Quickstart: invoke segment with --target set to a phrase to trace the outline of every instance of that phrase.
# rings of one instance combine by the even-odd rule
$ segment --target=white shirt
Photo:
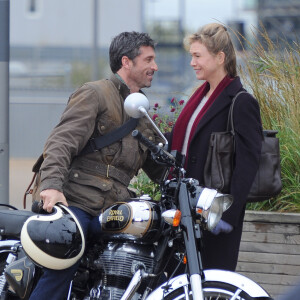
[[[205,95],[202,100],[197,107],[191,117],[187,126],[184,141],[181,153],[182,152],[183,155],[186,155],[187,148],[190,135],[192,127],[195,121],[195,120],[202,109],[206,103],[208,99],[207,95],[206,97]]]

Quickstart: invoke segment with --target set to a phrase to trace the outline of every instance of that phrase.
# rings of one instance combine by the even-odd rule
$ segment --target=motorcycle
[[[125,300],[192,299],[196,300],[213,299],[249,300],[254,299],[273,299],[262,287],[250,279],[238,273],[216,269],[203,270],[201,258],[201,247],[202,231],[207,230],[212,231],[232,202],[232,196],[199,185],[198,181],[192,178],[185,178],[185,171],[183,167],[184,157],[179,153],[166,151],[164,145],[155,145],[136,130],[131,134],[150,149],[153,159],[165,169],[160,185],[161,195],[160,201],[153,201],[147,194],[122,202],[118,202],[105,210],[99,217],[102,235],[94,237],[92,242],[81,241],[86,250],[76,254],[74,260],[70,259],[70,265],[80,259],[80,265],[70,285],[68,300],[110,300],[118,299]],[[36,244],[27,245],[25,232],[30,226],[30,222],[43,219],[46,223],[51,214],[43,213],[37,214],[31,211],[0,209],[0,300],[17,299],[28,299],[42,273],[43,267],[55,268],[49,258],[47,267],[39,261],[37,252],[32,252]],[[149,106],[148,99],[139,93],[133,93],[125,101],[126,113],[135,118],[145,116],[150,120],[160,136],[165,139],[148,114]],[[71,212],[59,203],[54,210],[54,214],[67,215]],[[66,238],[63,243],[72,244]],[[172,171],[173,179],[168,177]],[[35,226],[34,231],[40,231]]]

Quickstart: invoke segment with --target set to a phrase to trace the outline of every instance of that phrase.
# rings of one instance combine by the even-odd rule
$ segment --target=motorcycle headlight
[[[204,188],[201,192],[197,201],[196,209],[196,213],[202,217],[206,223],[209,231],[213,230],[222,217],[223,212],[227,210],[231,205],[233,201],[232,196],[228,194],[220,194],[217,190],[206,188]]]

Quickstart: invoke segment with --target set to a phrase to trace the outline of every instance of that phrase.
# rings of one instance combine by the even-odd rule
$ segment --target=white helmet
[[[75,264],[83,255],[85,248],[85,241],[84,234],[79,221],[71,210],[60,204],[53,207],[53,213],[45,215],[40,215],[42,214],[31,216],[24,224],[21,233],[21,243],[26,254],[38,265],[51,269],[58,270],[65,269]]]

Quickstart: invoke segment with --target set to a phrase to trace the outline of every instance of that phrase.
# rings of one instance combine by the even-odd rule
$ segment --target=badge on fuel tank
[[[102,229],[103,231],[122,232],[126,227],[132,218],[132,215],[130,207],[127,203],[118,203],[106,209],[101,215],[101,221]]]

